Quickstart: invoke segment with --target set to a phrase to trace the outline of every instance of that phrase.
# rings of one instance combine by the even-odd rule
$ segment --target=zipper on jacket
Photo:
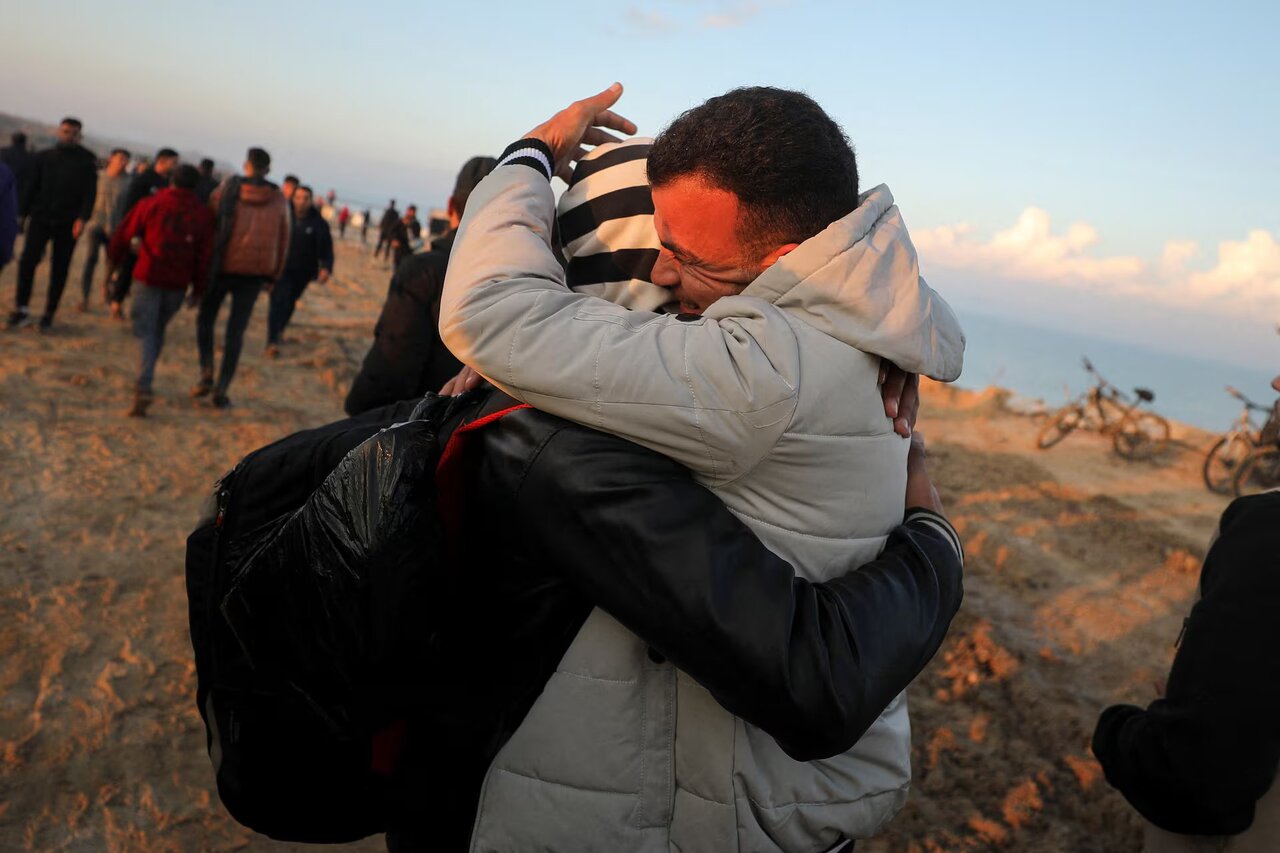
[[[1179,648],[1183,640],[1188,629],[1190,619],[1188,617],[1184,617],[1180,631],[1175,641],[1174,646],[1175,649]]]

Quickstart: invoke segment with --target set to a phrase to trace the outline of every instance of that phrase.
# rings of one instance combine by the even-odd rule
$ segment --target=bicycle
[[[1214,493],[1227,494],[1231,492],[1236,473],[1241,463],[1259,446],[1264,443],[1261,438],[1261,429],[1252,419],[1252,411],[1271,413],[1269,408],[1255,403],[1231,386],[1226,386],[1226,392],[1244,404],[1241,414],[1232,428],[1222,435],[1207,453],[1203,466],[1203,478],[1208,489]]]
[[[1037,436],[1037,447],[1047,449],[1055,445],[1075,429],[1091,429],[1112,437],[1114,451],[1122,457],[1131,460],[1151,458],[1165,449],[1171,435],[1168,421],[1153,412],[1138,407],[1154,401],[1154,393],[1144,388],[1135,388],[1136,399],[1130,397],[1101,376],[1086,356],[1083,360],[1084,369],[1095,379],[1095,385],[1082,395],[1054,413]]]

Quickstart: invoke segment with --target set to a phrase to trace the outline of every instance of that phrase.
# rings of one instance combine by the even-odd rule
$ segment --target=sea
[[[957,385],[974,390],[996,385],[1028,398],[1041,400],[1052,409],[1090,388],[1092,380],[1081,364],[1086,355],[1102,377],[1129,394],[1137,387],[1148,388],[1156,397],[1150,407],[1165,417],[1212,431],[1226,431],[1238,416],[1242,406],[1223,389],[1230,384],[1257,403],[1270,407],[1278,397],[1269,384],[1280,371],[1280,339],[1277,343],[1277,363],[1251,368],[1178,354],[1171,354],[1076,332],[1029,325],[1013,319],[963,310],[958,311],[967,338],[964,371]]]

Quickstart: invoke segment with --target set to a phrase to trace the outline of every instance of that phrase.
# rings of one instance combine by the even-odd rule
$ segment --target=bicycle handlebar
[[[1248,398],[1241,392],[1232,386],[1225,386],[1225,389],[1230,395],[1244,403],[1247,409],[1259,411],[1271,411],[1268,407],[1263,406],[1254,402]]]

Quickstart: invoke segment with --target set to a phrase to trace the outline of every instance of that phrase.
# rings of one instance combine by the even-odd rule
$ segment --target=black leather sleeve
[[[567,427],[552,434],[527,471],[516,497],[520,517],[531,522],[526,535],[589,598],[710,690],[724,708],[765,730],[796,760],[814,760],[847,751],[935,654],[962,599],[962,560],[945,533],[932,524],[897,527],[879,559],[832,580],[815,584],[798,577],[791,565],[768,550],[713,494],[695,483],[685,468],[659,455],[618,438],[579,427]]]
[[[1222,516],[1220,536],[1207,555],[1201,574],[1201,597],[1191,611],[1169,675],[1166,694],[1145,709],[1131,705],[1114,705],[1101,713],[1091,746],[1109,781],[1149,821],[1170,832],[1199,835],[1228,835],[1242,832],[1253,823],[1256,802],[1271,788],[1280,766],[1280,684],[1280,622],[1275,613],[1280,596],[1280,491],[1235,500]]]

